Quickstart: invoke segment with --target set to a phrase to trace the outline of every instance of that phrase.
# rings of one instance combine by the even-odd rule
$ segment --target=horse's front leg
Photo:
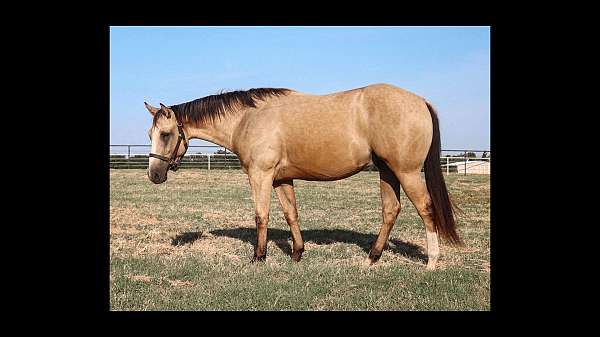
[[[257,169],[255,170],[249,170],[248,174],[255,206],[255,219],[257,231],[257,242],[252,262],[265,260],[267,251],[267,226],[269,219],[270,198],[273,181],[273,170],[265,170]]]
[[[278,196],[286,221],[290,227],[293,243],[293,248],[292,257],[293,261],[299,262],[302,256],[304,249],[304,243],[302,238],[298,221],[298,215],[294,190],[293,180],[286,180],[284,181],[280,181],[274,184],[275,190]]]

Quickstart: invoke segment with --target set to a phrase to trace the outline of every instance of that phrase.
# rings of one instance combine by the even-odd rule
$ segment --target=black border
[[[504,277],[500,270],[506,270],[503,256],[506,252],[500,243],[504,241],[503,235],[496,225],[501,215],[497,206],[503,192],[502,185],[498,183],[498,174],[503,153],[498,141],[499,134],[495,132],[502,123],[499,117],[500,104],[498,99],[501,79],[501,49],[506,46],[505,34],[506,26],[501,27],[488,15],[476,19],[455,17],[451,20],[426,13],[408,18],[389,12],[359,19],[348,17],[333,17],[327,16],[312,20],[307,20],[300,16],[292,17],[272,16],[267,14],[250,17],[234,14],[219,18],[200,15],[200,19],[179,18],[175,19],[168,15],[152,20],[142,14],[123,17],[113,15],[89,22],[76,38],[81,57],[75,65],[76,70],[82,70],[82,88],[74,94],[78,95],[82,105],[89,108],[89,115],[85,117],[89,123],[97,126],[88,137],[85,147],[77,150],[90,153],[90,145],[98,155],[84,157],[85,165],[91,169],[84,173],[69,172],[69,179],[77,185],[85,181],[85,186],[78,186],[82,192],[81,199],[74,204],[80,218],[92,220],[73,224],[72,229],[76,230],[81,250],[75,253],[76,266],[85,268],[90,278],[83,282],[83,294],[90,294],[76,299],[83,308],[88,308],[97,313],[107,312],[109,308],[109,187],[108,149],[109,141],[109,26],[146,25],[212,25],[219,26],[234,25],[238,26],[267,25],[271,26],[286,25],[328,26],[332,25],[373,26],[425,26],[429,25],[470,26],[491,26],[491,149],[496,160],[492,163],[492,178],[491,271],[491,314],[508,308],[506,293],[500,287]],[[80,236],[87,238],[81,242]]]

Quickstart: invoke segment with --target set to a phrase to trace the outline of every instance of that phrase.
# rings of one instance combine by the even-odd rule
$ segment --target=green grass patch
[[[363,172],[344,180],[333,182],[315,182],[295,181],[301,228],[306,245],[303,260],[299,263],[291,262],[291,235],[273,191],[268,236],[268,257],[265,263],[250,264],[256,235],[254,228],[254,212],[247,176],[239,171],[184,170],[169,174],[166,184],[154,185],[149,181],[145,170],[110,170],[110,310],[490,310],[490,253],[489,249],[490,215],[490,176],[452,175],[445,178],[450,192],[465,213],[457,218],[459,234],[467,245],[463,248],[450,247],[442,243],[438,271],[425,271],[425,231],[422,221],[406,196],[402,193],[402,210],[390,237],[391,243],[377,264],[370,267],[365,263],[368,249],[381,227],[381,210],[377,172]]]

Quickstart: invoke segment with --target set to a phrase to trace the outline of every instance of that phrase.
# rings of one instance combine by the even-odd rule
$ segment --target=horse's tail
[[[448,193],[440,164],[441,145],[439,127],[439,123],[436,110],[429,102],[425,101],[431,115],[433,126],[433,136],[431,145],[426,159],[424,165],[426,184],[432,203],[431,207],[434,223],[437,231],[443,239],[454,245],[463,245],[456,231],[456,225],[454,217],[455,208],[457,208],[452,202]]]

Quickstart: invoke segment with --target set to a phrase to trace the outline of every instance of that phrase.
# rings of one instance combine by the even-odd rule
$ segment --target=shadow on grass
[[[354,244],[362,248],[362,250],[368,253],[372,244],[375,240],[377,236],[372,234],[365,234],[353,231],[335,229],[337,230],[302,230],[302,236],[305,242],[310,242],[321,245],[339,242]],[[422,253],[420,246],[407,242],[399,240],[390,240],[391,244],[385,249],[394,253],[422,263],[427,263],[427,256]],[[245,228],[241,227],[233,229],[212,230],[210,233],[216,236],[224,236],[234,238],[255,245],[256,243],[256,230],[252,228]],[[269,228],[267,233],[269,241],[273,241],[284,253],[291,256],[292,250],[288,240],[292,239],[289,231],[273,228]],[[200,238],[199,232],[197,235],[196,239]],[[190,234],[191,233],[185,233],[181,235]]]
[[[185,232],[181,234],[180,234],[173,238],[172,239],[171,245],[176,246],[181,246],[189,243],[190,244],[197,240],[201,237],[202,233],[200,232]]]

